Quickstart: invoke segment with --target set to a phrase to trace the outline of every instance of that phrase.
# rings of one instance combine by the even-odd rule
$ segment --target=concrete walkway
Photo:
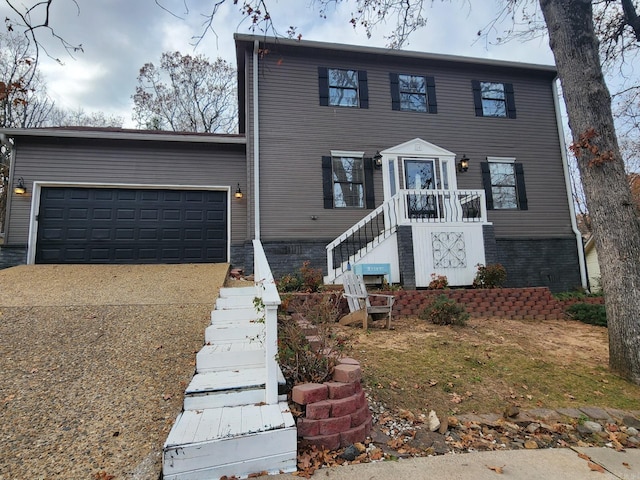
[[[425,457],[321,469],[315,472],[311,479],[344,480],[402,480],[406,479],[419,480],[573,480],[591,479],[604,480],[622,479],[627,480],[640,480],[640,449],[630,449],[620,452],[607,448],[575,448],[481,452]],[[286,474],[269,477],[276,479],[298,479],[302,477]]]

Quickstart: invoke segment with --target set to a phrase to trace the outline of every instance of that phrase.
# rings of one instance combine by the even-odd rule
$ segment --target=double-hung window
[[[524,171],[521,163],[516,163],[514,158],[489,157],[487,162],[481,164],[481,168],[487,201],[488,209],[514,209],[527,210],[528,208],[524,179]]]
[[[372,159],[363,157],[363,152],[350,152],[332,151],[332,156],[322,157],[323,177],[324,203],[325,208],[373,208],[374,201],[373,194],[373,166]]]
[[[328,106],[358,108],[368,108],[368,97],[367,76],[366,71],[362,71],[347,69],[319,67],[318,71],[320,106]]]
[[[513,85],[509,83],[488,82],[473,80],[472,86],[476,116],[493,117],[516,118],[515,102]]]
[[[392,102],[392,109],[395,110],[420,112],[437,113],[437,106],[435,92],[435,82],[433,77],[418,75],[390,73],[390,82]]]

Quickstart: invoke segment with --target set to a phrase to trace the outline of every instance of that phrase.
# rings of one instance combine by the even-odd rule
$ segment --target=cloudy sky
[[[51,55],[62,60],[63,66],[43,55],[41,70],[45,77],[49,94],[59,106],[71,109],[81,108],[87,111],[98,111],[123,116],[126,127],[136,127],[131,119],[132,99],[139,69],[146,62],[158,63],[162,52],[178,50],[184,54],[200,53],[212,59],[221,57],[235,64],[233,32],[250,33],[248,22],[244,22],[238,6],[229,0],[218,11],[214,26],[216,32],[209,32],[196,48],[193,37],[202,34],[203,13],[208,12],[216,0],[157,0],[165,9],[158,6],[154,0],[53,0],[50,24],[61,37],[73,44],[82,44],[84,52],[70,57],[51,36],[42,31],[39,38]],[[406,49],[410,50],[547,64],[553,64],[553,59],[546,38],[532,40],[526,43],[512,41],[504,45],[488,45],[483,41],[477,41],[476,33],[496,17],[499,1],[476,2],[473,11],[465,0],[446,1],[434,3],[428,14],[429,19],[426,27],[413,35]],[[353,29],[349,23],[351,8],[343,4],[329,14],[327,19],[321,19],[312,6],[312,0],[268,0],[271,14],[278,31],[285,33],[289,26],[296,26],[303,39],[382,47],[386,46],[385,29],[378,29],[369,40],[362,28]],[[0,15],[14,17],[5,2],[0,2]],[[34,5],[35,0],[24,0],[23,5]]]

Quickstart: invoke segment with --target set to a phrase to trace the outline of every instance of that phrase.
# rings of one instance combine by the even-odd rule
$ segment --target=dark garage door
[[[41,191],[35,263],[180,263],[227,262],[227,193],[220,191],[211,191],[103,188],[43,187]]]

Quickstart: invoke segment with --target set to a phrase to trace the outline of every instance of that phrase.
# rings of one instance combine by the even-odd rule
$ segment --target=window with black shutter
[[[394,110],[437,113],[437,107],[434,77],[426,76],[390,73],[390,83],[392,103],[392,109]]]
[[[323,200],[324,208],[328,209],[335,208],[364,208],[371,209],[375,208],[375,201],[373,185],[373,159],[355,156],[337,155],[336,156],[322,156]]]
[[[499,209],[511,209],[528,210],[528,205],[524,177],[524,170],[522,164],[511,161],[501,161],[498,159],[480,163],[488,210]]]
[[[513,85],[509,83],[485,82],[476,80],[472,80],[472,87],[474,102],[476,116],[493,117],[502,117],[516,119],[516,113],[514,91]]]
[[[318,67],[319,95],[320,106],[329,106],[359,108],[368,108],[369,104],[368,93],[367,71]]]

